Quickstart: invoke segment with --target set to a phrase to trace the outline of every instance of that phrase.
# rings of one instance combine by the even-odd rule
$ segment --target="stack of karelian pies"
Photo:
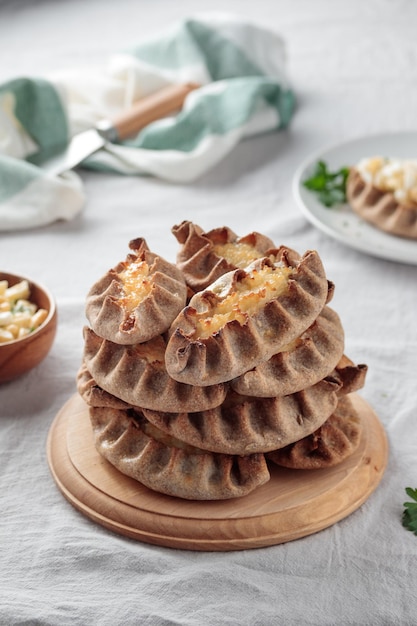
[[[364,386],[367,365],[355,365],[344,353],[344,331],[338,315],[328,306],[334,291],[316,251],[308,251],[302,256],[284,245],[277,248],[267,236],[254,232],[239,238],[228,226],[206,232],[191,222],[185,221],[171,229],[180,246],[175,265],[151,251],[142,237],[129,242],[130,254],[93,285],[86,299],[86,315],[90,325],[84,328],[84,353],[77,379],[78,393],[87,402],[96,450],[116,468],[152,490],[185,499],[214,500],[244,496],[269,480],[272,464],[295,469],[320,469],[338,464],[354,452],[361,438],[361,421],[348,395]]]

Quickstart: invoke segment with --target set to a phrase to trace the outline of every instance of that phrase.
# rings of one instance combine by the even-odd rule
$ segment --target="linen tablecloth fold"
[[[83,208],[85,197],[80,177],[72,171],[60,176],[47,175],[41,166],[47,158],[63,149],[73,135],[89,128],[102,118],[112,118],[134,102],[170,84],[193,82],[202,86],[188,95],[182,110],[176,114],[153,122],[131,139],[115,144],[107,143],[105,147],[85,160],[82,165],[91,169],[134,175],[150,175],[175,183],[186,183],[194,180],[219,162],[245,137],[286,127],[293,115],[295,98],[286,75],[285,44],[278,34],[229,16],[210,14],[178,22],[166,31],[123,53],[115,54],[101,67],[83,67],[54,73],[42,78],[18,78],[0,86],[0,231],[41,226],[59,219],[71,219]]]

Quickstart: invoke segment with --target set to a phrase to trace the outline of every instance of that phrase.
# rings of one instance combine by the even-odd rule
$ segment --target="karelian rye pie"
[[[202,387],[193,386],[179,382],[168,376],[165,366],[165,356],[166,340],[162,334],[143,343],[132,345],[122,345],[113,343],[98,336],[91,328],[84,327],[84,350],[83,359],[91,375],[101,388],[132,405],[162,411],[191,411],[206,410],[220,405],[226,397],[227,388],[223,383]]]
[[[335,409],[340,398],[363,387],[367,370],[366,365],[356,365],[344,354],[333,371],[322,380],[311,386],[290,394],[270,397],[258,397],[241,395],[230,389],[223,403],[217,407],[209,410],[189,413],[183,412],[174,413],[143,409],[143,413],[148,420],[161,430],[191,445],[215,452],[229,454],[246,454],[254,452],[265,452],[283,447],[310,434],[322,425]]]
[[[101,408],[90,407],[89,411],[95,445],[98,452],[122,473],[133,478],[152,490],[165,494],[185,499],[204,500],[217,500],[234,498],[248,494],[257,487],[269,481],[270,476],[264,454],[253,454],[246,456],[235,456],[211,453],[185,444],[163,433],[147,422],[140,410]]]
[[[285,447],[266,455],[268,460],[272,461],[278,465],[293,469],[304,469],[308,470],[325,468],[337,465],[350,456],[358,447],[362,430],[362,424],[349,396],[344,396],[339,399],[338,404],[333,414],[325,421],[323,425],[312,434]]]
[[[362,162],[350,169],[346,184],[346,194],[347,200],[352,209],[364,220],[379,229],[389,234],[412,239],[417,239],[417,162],[414,162],[412,181],[413,187],[407,188],[406,178],[411,178],[405,170],[408,163],[400,163],[394,168],[392,163],[387,159],[375,157]]]
[[[367,365],[355,365],[344,353],[344,330],[338,316],[329,306],[335,286],[327,279],[318,253],[310,250],[302,256],[286,246],[276,247],[271,239],[255,232],[240,238],[226,226],[204,233],[201,228],[187,221],[171,229],[181,246],[174,265],[150,251],[144,238],[132,239],[128,256],[94,284],[87,296],[86,313],[89,325],[84,328],[84,349],[76,387],[88,407],[95,447],[115,468],[154,491],[179,498],[199,500],[219,500],[245,496],[269,480],[272,464],[298,469],[313,469],[341,463],[357,448],[361,432],[360,422],[348,395],[364,386]]]
[[[219,453],[230,454],[245,454],[273,449],[284,446],[311,433],[323,423],[334,410],[340,396],[356,391],[363,386],[367,367],[362,365],[357,366],[344,355],[329,377],[310,387],[293,394],[269,398],[258,398],[240,395],[230,390],[224,402],[216,408],[204,411],[175,413],[146,409],[122,400],[101,388],[83,363],[77,377],[78,391],[88,405],[95,407],[124,409],[131,408],[143,414],[149,422],[165,433],[192,446]]]
[[[187,296],[187,286],[180,270],[174,265],[166,261],[160,256],[151,252],[143,238],[137,238],[129,242],[130,252],[124,261],[119,263],[94,284],[87,295],[86,308],[86,316],[93,330],[100,336],[111,341],[125,345],[144,342],[166,331],[174,319],[185,305]]]
[[[276,248],[274,242],[264,235],[254,232],[240,238],[228,227],[219,227],[206,232],[199,226],[189,221],[183,221],[182,223],[173,227],[172,232],[181,246],[177,254],[177,266],[183,273],[185,279],[190,288],[195,291],[200,291],[206,288],[218,278],[227,272],[246,267],[255,260],[264,256],[268,256],[268,250]]]
[[[83,360],[77,374],[76,379],[77,389],[79,394],[88,406],[100,408],[125,409],[131,408],[130,404],[125,402],[116,396],[106,391],[99,386],[90,373],[87,368]]]
[[[301,257],[291,249],[281,246],[272,257],[258,259],[245,269],[238,269],[223,275],[206,289],[195,294],[173,322],[169,331],[170,336],[165,353],[166,368],[169,375],[180,382],[201,386],[217,384],[237,377],[271,357],[304,332],[314,321],[326,303],[329,293],[329,286],[321,260],[316,251],[308,251]]]
[[[347,395],[361,389],[364,385],[368,368],[366,364],[354,364],[353,361],[344,354],[341,358],[332,374],[332,377],[341,384],[340,394]]]
[[[210,410],[192,413],[173,413],[142,409],[146,419],[161,430],[191,445],[215,452],[227,454],[246,455],[251,453],[272,451],[295,441],[313,432],[332,414],[338,402],[338,394],[341,384],[332,378],[322,380],[309,388],[290,395],[267,398],[244,396],[230,390],[225,400],[220,406]]]
[[[336,366],[343,354],[344,346],[344,332],[339,316],[330,307],[325,306],[312,325],[297,338],[270,358],[230,382],[231,387],[237,392],[244,395],[267,397],[285,395],[290,394],[315,384],[329,374]]]

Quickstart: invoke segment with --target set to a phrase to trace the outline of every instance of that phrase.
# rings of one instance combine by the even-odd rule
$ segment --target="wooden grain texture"
[[[249,549],[274,545],[304,537],[324,529],[344,518],[361,506],[379,484],[387,464],[388,444],[384,429],[371,407],[357,394],[350,395],[363,421],[363,435],[359,447],[352,456],[336,467],[319,470],[291,470],[271,465],[271,480],[247,496],[227,501],[188,501],[153,492],[136,481],[122,474],[98,454],[94,446],[87,406],[77,394],[70,398],[55,418],[48,436],[47,453],[50,469],[60,491],[72,505],[92,520],[119,534],[151,544],[191,550],[222,551]]]
[[[181,109],[185,99],[188,94],[200,86],[192,83],[185,84],[172,84],[138,100],[128,109],[122,112],[117,118],[113,120],[113,126],[116,128],[119,140],[124,140],[136,134],[143,128],[152,122],[174,113]]]

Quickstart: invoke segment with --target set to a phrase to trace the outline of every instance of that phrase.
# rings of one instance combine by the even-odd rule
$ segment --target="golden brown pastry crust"
[[[224,383],[202,387],[193,386],[173,380],[166,372],[164,357],[166,341],[162,334],[146,342],[130,346],[119,345],[99,337],[91,328],[84,327],[84,353],[83,358],[90,373],[101,388],[125,401],[131,406],[139,406],[143,408],[151,408],[159,411],[186,412],[206,410],[220,405],[226,397],[227,387]]]
[[[295,341],[295,345],[290,348],[274,355],[268,360],[230,382],[231,387],[239,394],[264,397],[278,396],[290,394],[313,385],[332,372],[342,357],[344,348],[344,331],[339,317],[330,307],[325,306],[318,317],[308,329]]]
[[[192,500],[219,500],[244,496],[269,480],[270,476],[264,455],[254,454],[243,457],[218,454],[214,454],[186,446],[161,434],[160,440],[155,438],[156,429],[148,429],[142,414],[134,411],[89,407],[95,445],[98,452],[122,473],[133,478],[152,490],[168,495]]]
[[[130,405],[119,398],[101,388],[94,379],[88,370],[84,362],[83,361],[77,373],[76,380],[77,388],[78,392],[83,399],[89,406],[106,408],[126,409],[130,408]]]
[[[221,406],[207,411],[192,413],[170,413],[143,409],[144,416],[159,429],[191,445],[218,453],[244,455],[256,452],[266,452],[285,446],[316,430],[333,412],[337,404],[340,384],[332,379],[321,381],[312,387],[287,396],[268,398],[259,398],[243,396],[231,391]]]
[[[364,386],[368,368],[366,364],[354,364],[352,360],[345,355],[343,355],[332,374],[332,377],[340,383],[341,387],[339,391],[339,395],[347,395],[360,389]]]
[[[92,328],[100,336],[113,342],[128,345],[144,342],[166,331],[174,319],[185,305],[187,294],[187,288],[181,272],[176,266],[166,261],[162,257],[151,252],[143,238],[138,238],[130,241],[129,246],[132,251],[125,260],[110,270],[92,286],[87,296],[86,307],[86,314]],[[149,280],[151,284],[151,289],[148,295],[142,299],[138,305],[131,310],[123,302],[126,295],[123,282],[120,274],[133,263],[145,262],[149,267]]]
[[[362,431],[362,424],[349,396],[342,396],[334,412],[319,429],[310,435],[290,445],[268,454],[267,459],[281,466],[293,469],[318,469],[335,466],[350,456],[358,447]]]
[[[357,169],[352,167],[349,173],[346,184],[346,192],[347,200],[352,209],[362,218],[379,229],[393,235],[414,239],[417,239],[417,206],[413,207],[407,207],[398,202],[392,193],[383,191],[379,189],[371,183],[364,181]]]
[[[290,248],[282,247],[275,251],[275,262],[295,269],[288,281],[288,288],[282,295],[260,306],[256,312],[246,317],[246,321],[242,324],[235,320],[229,322],[221,329],[204,339],[193,337],[199,314],[209,313],[224,296],[235,291],[237,282],[245,279],[253,268],[258,269],[274,263],[269,259],[263,258],[253,264],[251,270],[235,270],[224,275],[204,291],[195,294],[187,307],[182,310],[171,326],[165,357],[166,367],[169,375],[179,381],[198,386],[209,385],[232,380],[271,357],[287,344],[300,335],[311,325],[325,305],[329,292],[329,285],[320,259],[316,251],[308,251],[301,257]]]
[[[302,257],[288,247],[275,248],[272,240],[256,232],[240,238],[227,226],[206,232],[189,221],[171,229],[181,246],[176,267],[151,252],[143,238],[130,241],[131,253],[92,287],[88,295],[86,309],[91,328],[84,328],[84,357],[77,376],[77,389],[88,406],[96,450],[121,472],[155,491],[170,496],[196,500],[217,500],[243,496],[270,480],[267,459],[288,467],[311,469],[335,465],[352,453],[360,439],[360,425],[348,394],[364,386],[367,366],[354,364],[344,353],[344,331],[337,314],[327,306],[333,295],[334,285],[328,281],[318,253],[309,250]],[[241,269],[252,254],[260,258]],[[222,304],[228,293],[235,294]],[[131,272],[123,272],[132,262]],[[256,268],[249,281],[245,278]]]
[[[177,256],[177,265],[183,273],[186,281],[193,291],[200,291],[204,289],[225,273],[237,269],[236,265],[216,253],[214,245],[231,243],[236,244],[248,244],[258,251],[261,255],[266,254],[268,250],[276,247],[273,241],[264,235],[254,232],[240,238],[228,227],[221,227],[205,232],[197,225],[189,221],[183,221],[182,223],[173,227],[172,232],[181,246]]]

